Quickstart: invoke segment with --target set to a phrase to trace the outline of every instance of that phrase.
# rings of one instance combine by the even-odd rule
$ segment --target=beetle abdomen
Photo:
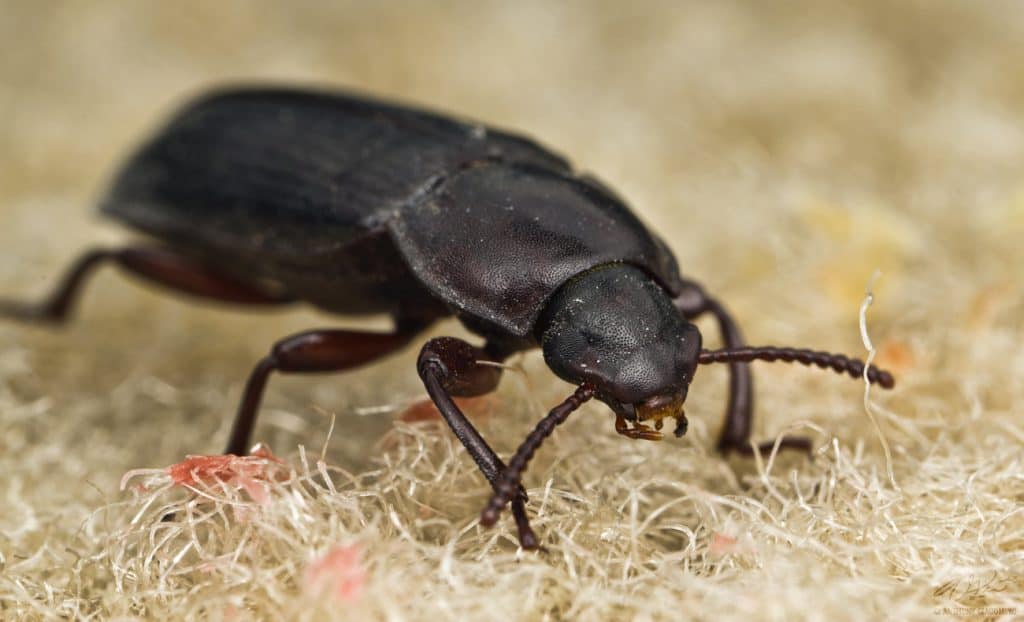
[[[483,158],[526,161],[555,170],[569,170],[565,161],[529,141],[428,113],[349,96],[291,90],[232,90],[203,98],[184,109],[122,168],[101,208],[105,213],[173,243],[206,247],[220,254],[311,266],[324,254],[333,254],[354,239],[380,226],[396,208],[418,196],[436,177],[447,175],[467,162]]]

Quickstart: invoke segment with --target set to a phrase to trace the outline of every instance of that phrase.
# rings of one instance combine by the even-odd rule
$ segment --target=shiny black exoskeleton
[[[358,96],[286,89],[232,89],[205,96],[186,107],[126,162],[101,204],[102,212],[153,237],[157,243],[86,252],[51,298],[39,305],[0,302],[0,313],[27,320],[64,320],[81,282],[95,266],[108,261],[138,276],[182,292],[224,302],[273,305],[303,301],[337,314],[389,313],[396,320],[393,334],[317,329],[281,340],[250,374],[227,448],[228,453],[246,453],[265,384],[271,372],[341,371],[398,350],[435,319],[454,314],[485,342],[480,348],[450,337],[431,340],[421,350],[417,369],[433,401],[495,489],[481,522],[491,524],[510,501],[524,548],[538,546],[526,516],[520,475],[538,445],[584,401],[595,396],[613,409],[617,432],[634,439],[659,439],[663,418],[674,417],[676,435],[686,432],[683,404],[698,363],[723,362],[730,364],[730,400],[718,449],[748,451],[753,390],[748,363],[755,359],[796,361],[860,375],[864,364],[839,355],[797,349],[748,348],[730,314],[695,283],[682,279],[670,250],[602,183],[573,171],[565,159],[524,138],[480,125]],[[543,419],[506,468],[450,398],[486,393],[497,385],[501,361],[516,352],[539,346],[553,372],[579,389]],[[726,349],[702,351],[700,331],[689,321],[706,312],[716,317]],[[867,378],[891,387],[892,377],[871,367]],[[785,439],[783,445],[808,448],[805,439]]]

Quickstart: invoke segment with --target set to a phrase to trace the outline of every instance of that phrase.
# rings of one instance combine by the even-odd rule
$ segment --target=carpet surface
[[[524,478],[544,553],[522,553],[507,515],[491,530],[476,523],[489,491],[466,453],[430,413],[414,368],[416,345],[375,365],[340,376],[273,377],[256,436],[274,451],[239,461],[183,460],[220,451],[247,373],[281,336],[316,326],[388,328],[388,320],[335,318],[306,309],[255,313],[192,303],[103,269],[90,283],[72,322],[56,330],[0,322],[0,619],[33,620],[255,619],[708,620],[1014,619],[1024,614],[1024,285],[1024,4],[1016,2],[484,2],[53,2],[5,1],[0,22],[0,295],[41,297],[81,251],[130,239],[129,233],[97,217],[92,207],[119,160],[188,97],[226,82],[282,82],[354,89],[477,119],[534,136],[619,190],[646,223],[670,242],[683,270],[732,308],[751,343],[812,347],[866,356],[858,321],[867,285],[878,270],[865,323],[879,362],[897,374],[896,390],[865,393],[862,382],[796,366],[756,364],[756,441],[791,434],[813,438],[815,454],[722,458],[712,450],[725,404],[725,370],[702,367],[688,396],[689,434],[657,444],[616,436],[608,408],[591,402],[552,435]],[[544,412],[571,392],[533,352],[512,360],[498,392],[465,406],[501,455],[508,456]],[[699,321],[706,344],[719,344],[713,322]],[[423,336],[466,333],[449,321]]]

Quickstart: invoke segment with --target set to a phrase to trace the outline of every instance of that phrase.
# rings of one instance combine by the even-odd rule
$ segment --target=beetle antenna
[[[501,511],[518,492],[523,472],[535,452],[556,427],[567,420],[568,416],[594,395],[594,388],[585,383],[563,402],[551,410],[536,426],[519,447],[505,469],[490,500],[481,514],[480,523],[487,527],[492,526],[497,520]]]
[[[758,360],[772,362],[795,362],[808,366],[816,366],[823,369],[831,369],[837,373],[846,373],[855,378],[863,376],[865,362],[841,354],[805,349],[764,346],[762,347],[749,347],[727,348],[716,350],[701,350],[698,359],[699,364],[746,362]],[[870,382],[890,390],[896,384],[891,373],[871,365],[868,369],[867,377]]]

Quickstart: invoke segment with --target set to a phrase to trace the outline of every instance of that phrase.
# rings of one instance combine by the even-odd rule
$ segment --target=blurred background
[[[34,229],[36,217],[91,222],[91,206],[117,162],[183,100],[223,82],[281,81],[358,90],[497,124],[531,134],[620,189],[649,224],[670,234],[685,266],[723,281],[737,277],[721,263],[776,261],[789,250],[777,246],[795,212],[826,220],[882,217],[892,236],[916,237],[915,252],[964,243],[929,236],[930,217],[958,200],[964,209],[947,209],[957,219],[1017,192],[1024,143],[1019,113],[1024,97],[1024,73],[1017,70],[1024,42],[1020,2],[882,2],[644,2],[627,7],[618,2],[408,3],[231,2],[133,3],[6,1],[0,31],[5,43],[0,62],[0,185],[6,242],[32,235],[37,259],[69,241]],[[837,269],[856,271],[858,292],[867,268],[839,256]],[[17,274],[33,266],[31,253],[15,260]],[[907,258],[885,254],[863,262],[885,264]],[[765,228],[756,214],[772,213],[772,226]],[[980,223],[976,213],[962,223],[969,228]]]
[[[901,390],[887,404],[912,420],[941,422],[1014,421],[1024,370],[1021,341],[1024,202],[1024,2],[869,1],[561,2],[114,2],[6,0],[0,21],[0,295],[39,296],[82,249],[126,238],[121,228],[98,220],[93,206],[119,161],[181,103],[210,87],[226,83],[277,82],[354,90],[474,119],[530,135],[617,188],[644,221],[670,242],[686,275],[701,281],[733,309],[751,342],[862,352],[856,316],[871,274],[882,271],[869,319],[881,361],[901,377]],[[218,451],[249,367],[280,336],[316,325],[354,324],[307,311],[255,316],[195,305],[130,284],[109,270],[95,278],[72,325],[58,332],[0,324],[0,413],[7,498],[19,500],[6,525],[23,525],[28,515],[81,517],[109,497],[125,469],[168,464],[184,454]],[[391,417],[421,396],[411,349],[386,363],[337,378],[274,378],[259,436],[286,452],[301,442],[318,449],[326,435],[327,411],[339,414],[331,458],[356,469],[376,454],[370,442],[391,427]],[[768,366],[759,370],[757,438],[771,438],[793,420],[810,420],[850,442],[865,440],[877,452],[854,386],[821,374]],[[498,447],[508,452],[529,422],[517,400],[530,384],[552,398],[566,392],[533,354],[523,362],[529,374],[509,381],[488,408],[520,417]],[[700,389],[690,391],[693,443],[712,444],[724,398],[722,370],[707,370]],[[97,486],[36,489],[33,483],[61,476]],[[590,433],[611,434],[605,420]]]

